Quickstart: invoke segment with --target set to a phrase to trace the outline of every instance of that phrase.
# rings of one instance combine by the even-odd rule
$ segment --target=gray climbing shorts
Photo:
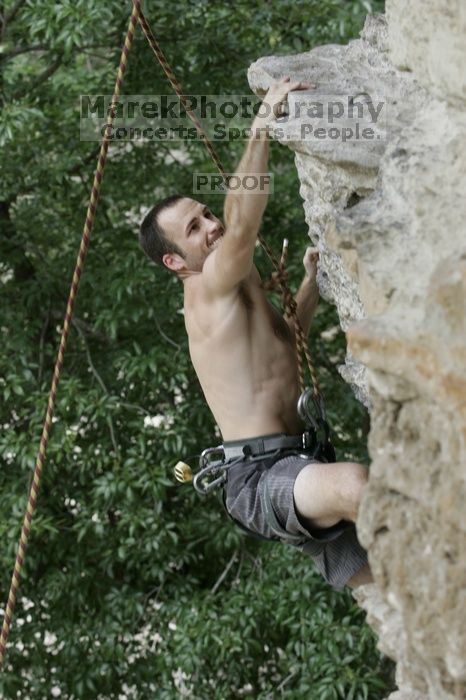
[[[324,529],[311,529],[300,520],[296,511],[293,494],[294,482],[301,469],[308,464],[317,463],[308,456],[301,454],[288,454],[286,456],[266,457],[261,461],[250,462],[247,457],[227,470],[227,481],[224,488],[224,501],[226,509],[232,518],[244,528],[267,539],[278,540],[296,547],[312,558],[318,571],[333,588],[342,589],[351,577],[367,563],[367,554],[358,541],[354,524],[343,520],[331,527]]]

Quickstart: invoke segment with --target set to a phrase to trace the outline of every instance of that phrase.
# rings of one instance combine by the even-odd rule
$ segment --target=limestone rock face
[[[348,339],[348,356],[342,374],[371,411],[370,477],[357,522],[359,538],[368,551],[376,585],[362,587],[357,595],[379,635],[381,648],[398,661],[399,690],[391,699],[428,698],[435,700],[466,698],[466,298],[466,3],[462,0],[387,0],[387,16],[368,17],[361,38],[345,46],[324,46],[296,56],[261,58],[249,68],[250,87],[259,94],[284,75],[318,84],[314,91],[290,94],[289,111],[275,131],[276,139],[294,150],[310,237],[321,250],[319,280],[322,295],[335,304]],[[309,107],[316,103],[343,102],[351,97],[354,104],[383,105],[378,119],[372,123],[366,112],[362,125],[374,127],[372,139],[309,138]],[[349,125],[342,116],[340,126]]]

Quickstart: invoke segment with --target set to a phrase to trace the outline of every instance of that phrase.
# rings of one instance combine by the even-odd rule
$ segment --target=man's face
[[[178,271],[185,269],[189,271],[200,272],[208,255],[215,249],[224,231],[224,227],[222,223],[209,209],[206,205],[187,197],[180,200],[170,207],[159,214],[158,222],[169,240],[176,245],[184,254],[184,259],[175,254],[168,254],[164,256],[164,263],[171,269]]]

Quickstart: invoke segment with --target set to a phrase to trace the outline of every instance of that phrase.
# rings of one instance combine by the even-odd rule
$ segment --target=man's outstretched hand
[[[309,82],[297,81],[292,82],[289,76],[283,78],[272,85],[264,96],[258,117],[256,116],[254,126],[264,128],[274,120],[284,114],[284,106],[289,92],[299,90],[307,90],[317,87]]]
[[[317,247],[307,247],[303,260],[303,264],[305,269],[306,275],[310,281],[316,282],[317,270],[317,263],[319,259],[319,253]]]

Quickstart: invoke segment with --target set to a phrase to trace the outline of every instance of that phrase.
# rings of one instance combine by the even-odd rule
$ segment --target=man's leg
[[[342,519],[355,522],[363,490],[367,482],[367,469],[360,464],[347,462],[309,464],[301,470],[295,481],[293,493],[298,514],[307,521],[314,528],[327,528],[338,523]]]
[[[336,524],[341,520],[356,522],[357,515],[363,491],[367,482],[367,469],[360,464],[349,462],[338,462],[327,464],[309,464],[301,470],[295,481],[293,493],[297,512],[300,518],[309,524],[311,528],[327,528]],[[374,581],[368,563],[349,579],[346,585],[352,588]]]

